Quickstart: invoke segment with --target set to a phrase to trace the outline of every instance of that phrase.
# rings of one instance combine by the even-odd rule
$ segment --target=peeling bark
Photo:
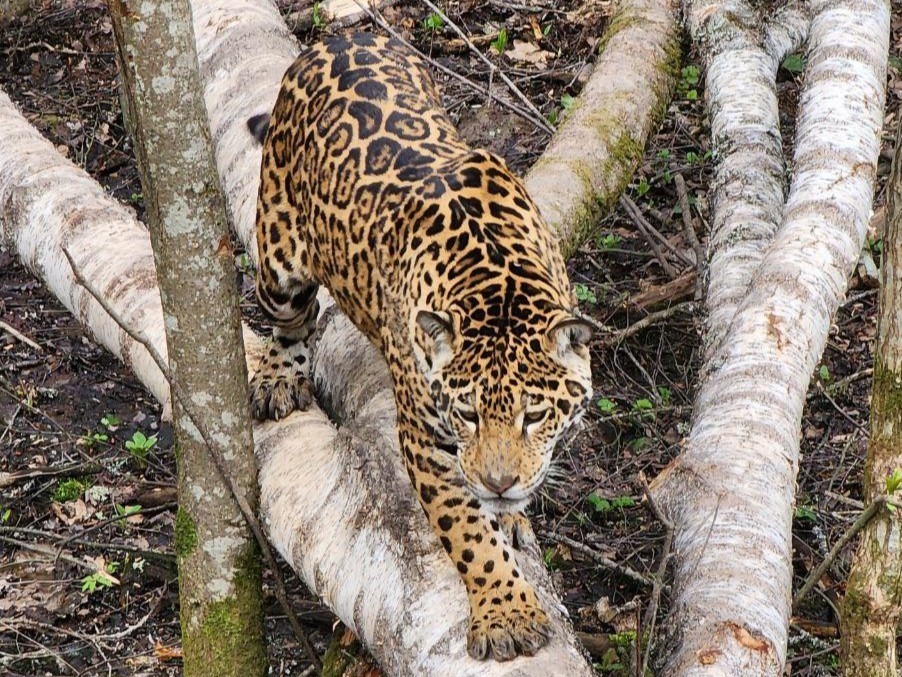
[[[117,0],[108,4],[117,39],[121,80],[131,115],[130,128],[137,152],[161,294],[171,377],[182,392],[190,392],[197,423],[219,445],[229,473],[252,509],[256,508],[257,480],[239,307],[225,209],[213,160],[198,72],[190,3],[186,0],[150,3],[143,0]],[[181,634],[186,676],[249,677],[266,674],[260,553],[252,533],[186,407],[193,406],[174,399],[173,424],[177,447],[179,502],[175,538],[178,565]]]
[[[695,403],[693,423],[686,449],[651,485],[656,498],[674,522],[674,596],[668,622],[671,648],[662,675],[782,675],[785,662],[791,586],[791,519],[799,452],[800,421],[810,376],[822,352],[831,322],[863,243],[872,202],[882,124],[890,10],[885,0],[813,1],[807,71],[800,101],[792,183],[774,239],[749,248],[751,259],[722,274],[749,276],[744,293],[708,297],[713,314],[719,302],[736,307],[732,315],[720,315],[722,339],[714,344]],[[735,200],[748,200],[740,189]]]
[[[849,677],[894,677],[898,675],[896,638],[902,604],[902,513],[882,507],[863,529],[847,583],[841,611],[843,671]],[[868,503],[887,491],[887,479],[902,467],[902,123],[897,132],[892,174],[888,188],[888,202],[881,289],[878,335],[876,345],[871,410],[870,440],[864,478],[864,496]]]
[[[600,216],[611,209],[631,178],[643,156],[647,139],[661,119],[671,96],[680,60],[677,0],[620,0],[600,41],[601,51],[589,79],[571,112],[553,137],[541,157],[525,178],[526,186],[548,224],[557,235],[565,258],[578,248],[591,231]]]

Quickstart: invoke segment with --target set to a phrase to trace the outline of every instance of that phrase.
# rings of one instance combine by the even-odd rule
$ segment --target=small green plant
[[[90,486],[86,480],[82,480],[75,478],[70,478],[60,481],[56,488],[52,492],[51,496],[53,500],[59,503],[64,503],[76,500],[80,498],[85,490]]]
[[[106,564],[104,573],[99,571],[85,576],[82,580],[82,592],[92,593],[101,588],[109,588],[114,586],[117,582],[110,576],[118,570],[119,566],[118,562],[111,562]]]
[[[670,389],[660,385],[657,389],[661,404],[664,406],[668,406],[670,402],[672,397],[672,393]]]
[[[657,152],[657,160],[664,162],[668,161],[671,157],[671,151],[668,149],[662,149]]]
[[[597,405],[599,409],[602,413],[608,414],[612,414],[616,408],[616,403],[611,400],[606,398],[601,398],[603,399],[598,400]]]
[[[253,264],[247,252],[243,252],[237,256],[235,260],[237,268],[242,272],[246,274],[250,274],[253,270]]]
[[[144,198],[143,193],[139,192],[130,194],[129,201],[137,205],[143,202]]]
[[[597,298],[593,290],[584,284],[578,283],[574,285],[574,290],[577,300],[593,305],[597,304]]]
[[[131,439],[125,442],[125,447],[133,457],[140,468],[146,467],[147,463],[147,458],[151,449],[156,445],[157,440],[157,436],[146,437],[142,432],[136,430]]]
[[[620,236],[612,233],[598,237],[597,246],[603,251],[609,251],[618,247],[622,240]]]
[[[604,515],[614,510],[627,508],[635,506],[635,501],[632,497],[626,496],[615,497],[609,500],[599,496],[596,492],[592,492],[587,498],[587,500],[596,512]]]
[[[650,189],[650,185],[648,181],[643,177],[639,181],[636,186],[636,191],[638,196],[641,197],[645,195]]]
[[[902,485],[902,469],[897,468],[886,478],[886,493],[889,495],[893,495]]]
[[[686,160],[688,164],[693,165],[698,163],[700,158],[698,154],[694,151],[690,151],[686,153]]]
[[[315,29],[323,29],[326,25],[326,23],[322,11],[322,2],[314,2],[312,9],[312,24]]]
[[[827,383],[831,380],[831,374],[828,365],[821,365],[818,371],[819,378],[822,382]]]
[[[565,113],[570,113],[575,105],[575,101],[574,97],[568,94],[564,94],[561,98],[560,102],[563,109]]]
[[[867,245],[872,254],[878,255],[882,254],[883,246],[883,240],[880,238],[876,238],[871,236],[867,236]]]
[[[423,25],[426,30],[434,33],[443,28],[444,22],[441,16],[436,13],[432,13],[423,21]]]
[[[108,434],[96,432],[82,438],[82,442],[86,447],[91,447],[98,443],[104,443],[108,442],[109,438]]]
[[[11,508],[5,508],[0,515],[0,523],[6,524],[9,523],[11,516]]]
[[[543,37],[547,37],[550,33],[552,29],[552,25],[553,24],[549,23],[544,26],[543,26],[541,30]],[[893,58],[892,56],[891,59]]]
[[[106,428],[111,431],[120,425],[120,420],[114,414],[110,413],[101,418],[100,423]]]
[[[508,42],[508,34],[506,30],[501,28],[496,39],[491,42],[491,48],[495,50],[498,55],[502,55],[506,49]]]
[[[888,59],[890,67],[896,70],[898,73],[902,73],[902,57],[890,55]]]
[[[556,125],[558,121],[559,117],[559,113],[557,109],[553,109],[546,117],[547,121],[552,125]]]
[[[814,522],[817,520],[817,514],[811,507],[805,506],[797,506],[794,511],[794,515],[795,519],[802,521],[804,520]]]
[[[557,564],[555,560],[555,549],[550,547],[545,549],[543,553],[543,559],[546,566],[549,570],[554,570],[557,568]]]
[[[698,67],[694,65],[689,65],[681,68],[681,77],[678,88],[683,97],[691,101],[697,100],[698,96],[697,90],[697,86],[700,81],[700,72]]]
[[[137,514],[142,510],[142,506],[138,505],[123,506],[115,503],[115,509],[118,516],[122,517],[126,517]]]
[[[805,59],[803,55],[796,53],[786,56],[781,65],[782,69],[794,75],[802,73],[805,67]]]

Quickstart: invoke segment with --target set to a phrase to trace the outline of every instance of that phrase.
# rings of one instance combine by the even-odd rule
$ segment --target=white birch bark
[[[565,257],[574,251],[595,226],[600,216],[614,205],[642,159],[647,139],[660,121],[671,95],[680,58],[678,0],[619,0],[600,41],[604,46],[574,107],[563,122],[538,161],[525,177],[526,186],[548,224],[558,236]]]
[[[166,355],[163,323],[150,321],[161,318],[161,308],[148,232],[136,219],[133,212],[111,199],[91,177],[64,158],[22,117],[6,94],[0,91],[0,239],[93,334],[98,343],[107,348],[137,374],[154,397],[168,408],[169,386],[146,349],[133,341],[107,314],[86,290],[73,282],[70,265],[63,252],[65,246],[76,256],[79,266],[123,318],[131,324],[146,326],[149,339]]]
[[[709,311],[707,324],[705,358],[710,359],[725,336],[736,310],[763,255],[764,248],[773,237],[780,223],[785,196],[785,166],[781,143],[775,73],[786,53],[801,46],[807,32],[807,14],[804,6],[792,2],[769,21],[742,0],[690,0],[684,4],[688,27],[694,42],[701,49],[706,71],[706,94],[717,167],[710,191],[712,217],[708,244],[709,274],[707,293]]]
[[[674,599],[668,623],[672,642],[662,675],[783,675],[790,608],[791,566],[791,519],[799,451],[800,420],[810,376],[823,350],[831,321],[861,248],[871,206],[883,118],[884,89],[889,33],[889,6],[885,0],[813,1],[808,64],[798,117],[793,180],[780,227],[751,277],[717,350],[710,359],[708,375],[699,388],[687,450],[656,479],[652,490],[675,521]]]

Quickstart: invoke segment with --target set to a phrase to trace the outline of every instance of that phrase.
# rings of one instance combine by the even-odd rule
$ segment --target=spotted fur
[[[305,51],[287,71],[271,119],[257,116],[248,123],[264,140],[257,228],[259,263],[257,298],[276,324],[273,346],[251,385],[256,416],[278,418],[309,402],[307,342],[317,315],[317,285],[326,285],[341,309],[382,352],[391,372],[398,413],[399,438],[410,480],[430,522],[465,583],[471,610],[467,649],[473,657],[503,660],[538,651],[549,640],[549,620],[514,560],[513,548],[533,548],[536,542],[522,510],[545,478],[556,441],[583,412],[591,392],[587,327],[575,317],[575,303],[557,245],[522,184],[496,155],[466,146],[445,112],[425,64],[398,42],[367,34],[332,38]]]

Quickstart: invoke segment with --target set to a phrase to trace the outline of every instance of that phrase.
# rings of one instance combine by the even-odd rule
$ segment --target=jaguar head
[[[472,494],[501,511],[520,509],[543,483],[551,463],[554,447],[564,432],[580,418],[592,395],[588,342],[592,334],[587,324],[563,310],[539,326],[516,326],[505,332],[486,331],[458,312],[420,310],[415,317],[414,350],[440,420],[456,448],[460,471]]]

